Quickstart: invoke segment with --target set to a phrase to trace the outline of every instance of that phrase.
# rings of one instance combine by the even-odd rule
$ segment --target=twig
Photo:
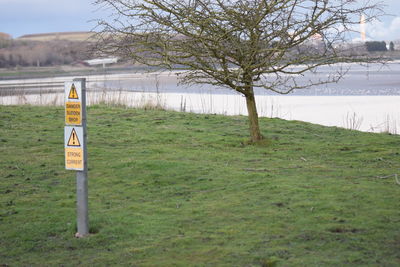
[[[259,172],[267,172],[271,170],[265,169],[259,169],[245,168],[246,169],[242,169],[246,171]]]
[[[391,174],[393,175],[383,176],[377,176],[377,178],[384,179],[390,178],[390,177],[394,176],[395,178],[396,183],[399,185],[400,185],[400,182],[398,178],[398,174]]]

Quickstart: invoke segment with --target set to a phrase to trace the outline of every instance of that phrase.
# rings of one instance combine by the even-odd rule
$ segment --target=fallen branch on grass
[[[399,185],[400,185],[400,182],[398,178],[398,174],[391,174],[393,175],[383,176],[377,176],[377,178],[384,179],[390,178],[390,177],[394,176],[395,178],[396,183]]]
[[[250,168],[246,168],[242,170],[245,170],[243,171],[256,172],[268,172],[271,170],[265,169],[256,169]]]

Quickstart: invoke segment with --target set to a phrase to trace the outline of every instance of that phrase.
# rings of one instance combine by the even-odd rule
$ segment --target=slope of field
[[[301,122],[262,118],[260,123],[267,141],[254,145],[247,144],[247,118],[242,116],[233,117],[94,106],[88,109],[89,191],[91,236],[83,239],[75,239],[75,172],[64,170],[63,142],[64,110],[58,107],[0,106],[0,263],[6,266],[267,266],[400,266],[400,187],[393,177],[383,178],[400,172],[400,137],[386,134],[363,133],[331,127],[324,127]]]

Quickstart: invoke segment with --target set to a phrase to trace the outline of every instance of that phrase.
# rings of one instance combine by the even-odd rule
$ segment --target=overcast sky
[[[93,0],[0,0],[0,32],[5,32],[12,35],[15,38],[26,34],[73,31],[91,31],[95,25],[94,19],[106,16],[105,10],[99,10],[99,7],[92,5]],[[400,39],[400,0],[380,0],[387,5],[386,12],[395,16],[387,16],[372,24],[367,25],[367,37],[372,40],[395,40]]]

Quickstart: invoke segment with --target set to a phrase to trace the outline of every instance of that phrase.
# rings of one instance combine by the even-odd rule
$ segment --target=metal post
[[[89,234],[88,206],[88,194],[87,163],[87,146],[86,148],[87,141],[86,118],[86,78],[81,78],[79,79],[74,79],[73,82],[81,83],[82,93],[81,92],[82,117],[83,139],[84,169],[81,171],[77,171],[76,179],[77,187],[77,230],[76,237],[83,237]]]
[[[76,181],[77,183],[77,231],[76,236],[78,237],[82,237],[88,234],[89,233],[88,218],[88,190],[87,175],[87,171],[85,170],[83,171],[77,171]]]

